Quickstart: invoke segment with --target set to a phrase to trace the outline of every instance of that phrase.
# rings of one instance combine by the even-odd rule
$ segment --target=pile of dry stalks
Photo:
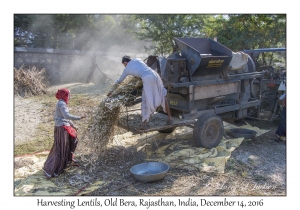
[[[19,69],[14,68],[14,94],[22,96],[22,97],[39,95],[47,93],[46,92],[46,88],[48,84],[47,80],[46,79],[46,71],[44,68],[40,70],[39,70],[35,67],[30,68],[32,69],[25,69],[24,67],[20,67]]]
[[[95,167],[96,162],[100,156],[105,154],[108,145],[111,141],[114,133],[114,128],[118,120],[119,115],[121,106],[124,105],[130,101],[134,100],[136,96],[130,93],[134,90],[141,88],[143,84],[141,78],[129,76],[122,83],[113,86],[111,90],[113,90],[112,94],[101,101],[98,107],[94,110],[93,114],[90,119],[89,125],[85,131],[79,145],[78,150],[81,156],[81,160],[85,163],[84,165],[89,168],[91,172]]]

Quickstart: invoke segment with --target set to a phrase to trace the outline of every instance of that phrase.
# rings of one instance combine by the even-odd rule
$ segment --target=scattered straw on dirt
[[[187,196],[213,195],[226,196],[230,195],[249,196],[286,196],[286,142],[273,142],[278,122],[274,122],[251,120],[244,120],[235,125],[241,127],[247,124],[269,131],[252,140],[245,141],[234,151],[226,164],[224,174],[205,172],[199,170],[185,169],[179,166],[172,166],[165,179],[152,183],[146,183],[135,181],[129,171],[132,166],[150,160],[147,155],[149,151],[155,152],[156,148],[161,148],[172,142],[182,141],[192,147],[192,139],[187,137],[187,133],[177,129],[171,134],[159,134],[155,132],[142,135],[132,133],[121,129],[118,125],[114,129],[114,135],[119,134],[108,147],[106,153],[95,161],[96,168],[91,174],[80,160],[79,166],[71,166],[59,177],[47,180],[43,174],[42,167],[48,152],[39,155],[40,164],[36,161],[33,168],[32,160],[24,156],[15,159],[14,172],[15,176],[15,196],[22,191],[27,195],[47,195],[52,196],[59,195],[114,196]],[[26,98],[18,97],[19,102],[15,104],[15,128],[18,128],[20,123],[25,123],[27,129],[31,130],[33,136],[39,138],[34,138],[20,128],[15,130],[15,144],[17,139],[24,140],[36,139],[35,144],[31,144],[33,150],[30,154],[41,151],[36,149],[42,141],[46,140],[44,136],[51,139],[51,144],[47,149],[51,148],[53,141],[53,129],[52,114],[56,101],[54,96],[48,94]],[[79,128],[79,143],[75,155],[79,160],[80,152],[85,152],[82,140],[82,133],[91,121],[92,116],[96,115],[100,101],[107,98],[104,94],[109,87],[102,87],[83,84],[66,84],[62,86],[69,88],[73,94],[70,103],[70,113],[86,113],[88,117],[75,123]],[[124,116],[124,120],[129,119],[129,126],[134,127],[134,122],[140,122],[140,116],[137,112],[135,115]],[[34,116],[38,119],[42,119],[38,126],[34,120],[27,120],[27,115]],[[97,94],[87,94],[87,92],[97,90]],[[33,129],[31,128],[44,126],[42,133],[40,129]],[[157,135],[165,135],[158,140]],[[53,93],[59,88],[55,85]],[[124,107],[121,107],[120,118]],[[39,181],[36,185],[32,180]],[[102,144],[101,139],[98,144]],[[28,190],[29,186],[33,188]],[[181,139],[184,134],[185,138]]]

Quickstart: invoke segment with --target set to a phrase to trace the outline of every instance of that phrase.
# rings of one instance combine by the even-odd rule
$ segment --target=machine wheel
[[[158,130],[159,133],[169,133],[173,132],[176,128],[177,127],[171,127],[173,128],[169,128],[162,130]]]
[[[196,146],[198,147],[202,147],[210,149],[211,148],[215,147],[219,144],[224,133],[224,127],[222,119],[218,116],[214,114],[206,113],[208,114],[203,114],[197,121],[195,124],[193,132],[193,140]]]

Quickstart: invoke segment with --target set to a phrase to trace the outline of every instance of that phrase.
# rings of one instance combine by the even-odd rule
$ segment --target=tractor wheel
[[[222,119],[218,116],[214,114],[206,113],[208,114],[203,114],[197,121],[195,124],[193,132],[193,140],[196,146],[199,147],[203,147],[209,149],[217,146],[220,142],[224,133],[224,127]]]

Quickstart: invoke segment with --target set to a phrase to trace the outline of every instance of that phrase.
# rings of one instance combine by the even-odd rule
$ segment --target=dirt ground
[[[102,196],[100,195],[121,196],[143,196],[147,195],[156,196],[161,196],[166,195],[170,196],[199,195],[230,195],[253,196],[272,196],[277,195],[282,196],[286,196],[286,141],[274,142],[275,132],[277,127],[278,121],[261,121],[250,119],[246,119],[235,123],[236,127],[248,124],[268,131],[252,139],[245,139],[240,146],[233,151],[226,163],[224,173],[208,172],[178,167],[171,167],[166,177],[162,180],[152,183],[139,182],[133,179],[129,171],[130,167],[136,164],[143,162],[146,158],[146,154],[131,147],[126,147],[118,146],[110,148],[106,156],[98,162],[97,169],[93,176],[105,181],[91,192],[83,195]],[[52,94],[60,87],[49,87],[49,95],[29,97],[27,98],[15,97],[14,104],[14,136],[15,156],[23,156],[22,151],[27,151],[27,154],[50,150],[53,140],[53,113],[56,100]],[[83,113],[90,114],[94,108],[105,95],[107,87],[101,87],[90,84],[69,84],[63,86],[71,89],[72,96],[69,104],[70,112],[74,114],[78,114]],[[87,118],[77,123],[78,127],[83,129],[88,122]],[[123,128],[116,129],[116,134],[125,135],[128,131]],[[163,140],[158,142],[158,148],[163,146],[168,143]],[[186,144],[192,145],[192,139],[187,137]],[[15,163],[15,169],[22,167]],[[175,137],[172,141],[181,141]],[[37,147],[36,150],[29,147]]]

